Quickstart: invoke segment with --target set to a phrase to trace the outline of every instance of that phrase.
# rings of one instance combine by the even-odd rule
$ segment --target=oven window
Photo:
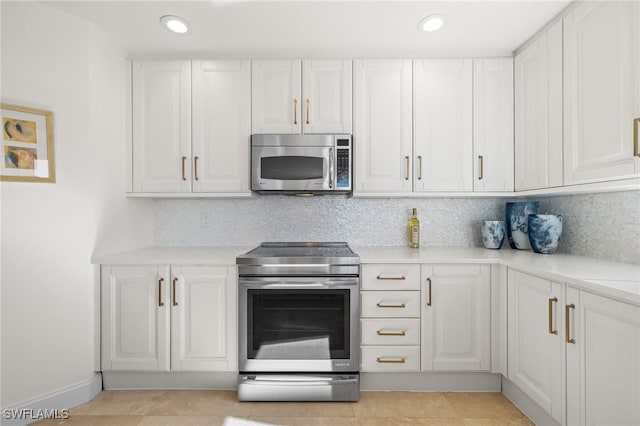
[[[349,290],[330,290],[324,289],[320,291],[302,290],[268,290],[248,289],[247,344],[247,358],[252,359],[349,359],[350,319],[349,315],[350,299]]]
[[[260,177],[264,179],[287,180],[296,180],[319,179],[323,179],[323,157],[297,156],[277,156],[275,157],[262,157],[260,165],[261,169],[260,173]]]

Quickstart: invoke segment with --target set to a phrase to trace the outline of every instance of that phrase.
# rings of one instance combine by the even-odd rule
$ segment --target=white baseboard
[[[229,390],[237,390],[238,382],[238,372],[123,372],[105,371],[103,374],[103,387],[107,390],[140,389],[206,389]]]
[[[430,392],[445,391],[488,392],[501,392],[501,375],[497,374],[478,372],[411,372],[403,373],[395,372],[393,373],[361,373],[361,391],[377,390],[382,391],[426,391]]]
[[[63,411],[79,405],[89,401],[102,391],[102,374],[96,373],[91,379],[86,382],[80,383],[46,394],[34,399],[17,404],[12,407],[3,408],[0,418],[0,424],[3,426],[18,426],[27,425],[43,418],[44,415],[51,415],[57,411],[58,416],[64,416]]]
[[[509,380],[503,376],[502,381],[502,393],[528,417],[533,422],[537,425],[554,426],[559,426],[560,424],[519,388]]]

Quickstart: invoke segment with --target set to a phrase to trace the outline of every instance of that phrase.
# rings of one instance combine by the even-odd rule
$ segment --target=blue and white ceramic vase
[[[484,247],[490,249],[500,249],[504,243],[506,226],[504,221],[494,220],[486,220],[482,222],[481,228]]]
[[[556,252],[563,227],[563,218],[561,215],[549,214],[533,214],[528,217],[528,233],[531,247],[535,253],[550,254]]]
[[[507,237],[511,248],[525,250],[531,248],[528,233],[528,216],[532,214],[538,214],[539,202],[535,201],[528,201],[526,202],[512,202],[506,203],[506,207]]]

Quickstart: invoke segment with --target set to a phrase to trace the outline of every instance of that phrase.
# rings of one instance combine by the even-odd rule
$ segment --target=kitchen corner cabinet
[[[569,185],[599,181],[627,178],[640,173],[640,159],[634,149],[633,131],[634,119],[640,117],[640,61],[638,53],[640,49],[640,3],[633,1],[600,1],[582,3],[564,18],[564,184]]]
[[[474,171],[473,188],[475,192],[486,191],[507,191],[512,192],[514,188],[514,170],[513,165],[514,143],[513,58],[499,58],[497,59],[474,59],[473,110],[473,145]]]
[[[101,270],[101,364],[104,371],[230,371],[236,370],[236,288],[234,267],[182,266],[117,266],[102,265]]]
[[[473,61],[469,59],[416,59],[414,63],[414,149],[413,165],[415,163],[414,188],[415,192],[434,191],[473,191],[472,177],[473,167],[471,160],[473,149]]]
[[[490,288],[491,282],[489,265],[456,264],[437,264],[433,265],[422,265],[421,275],[422,279],[421,296],[421,366],[423,371],[489,371],[491,367],[491,331]]]
[[[134,193],[249,193],[249,177],[248,154],[250,134],[250,61],[132,61],[132,189]]]
[[[408,59],[391,60],[387,59],[374,59],[372,60],[355,60],[353,64],[354,82],[354,129],[355,163],[355,181],[354,192],[370,193],[390,192],[409,195],[412,191],[412,60]]]
[[[564,417],[564,371],[563,367],[564,353],[564,310],[564,285],[510,269],[508,275],[508,378],[557,421],[562,424]]]
[[[352,60],[253,60],[252,67],[252,134],[272,134],[276,133],[293,134],[352,133]]]
[[[567,286],[566,314],[569,319],[566,332],[567,424],[572,425],[576,424],[587,425],[597,424],[636,425],[640,423],[640,307],[599,296]]]
[[[563,30],[562,21],[559,21],[524,50],[515,57],[515,191],[558,187],[563,185],[563,129],[562,118]]]

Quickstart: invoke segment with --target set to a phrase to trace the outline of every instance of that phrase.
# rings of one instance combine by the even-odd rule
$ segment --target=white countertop
[[[560,253],[545,255],[527,251],[509,249],[495,250],[481,248],[429,247],[414,249],[403,247],[351,247],[360,257],[361,264],[374,263],[475,263],[500,264],[526,273],[530,273],[551,280],[570,284],[577,287],[635,304],[640,305],[640,265],[622,263]],[[111,255],[93,257],[92,264],[125,264],[130,265],[159,264],[194,265],[235,265],[235,257],[255,247],[151,247],[123,252]]]

